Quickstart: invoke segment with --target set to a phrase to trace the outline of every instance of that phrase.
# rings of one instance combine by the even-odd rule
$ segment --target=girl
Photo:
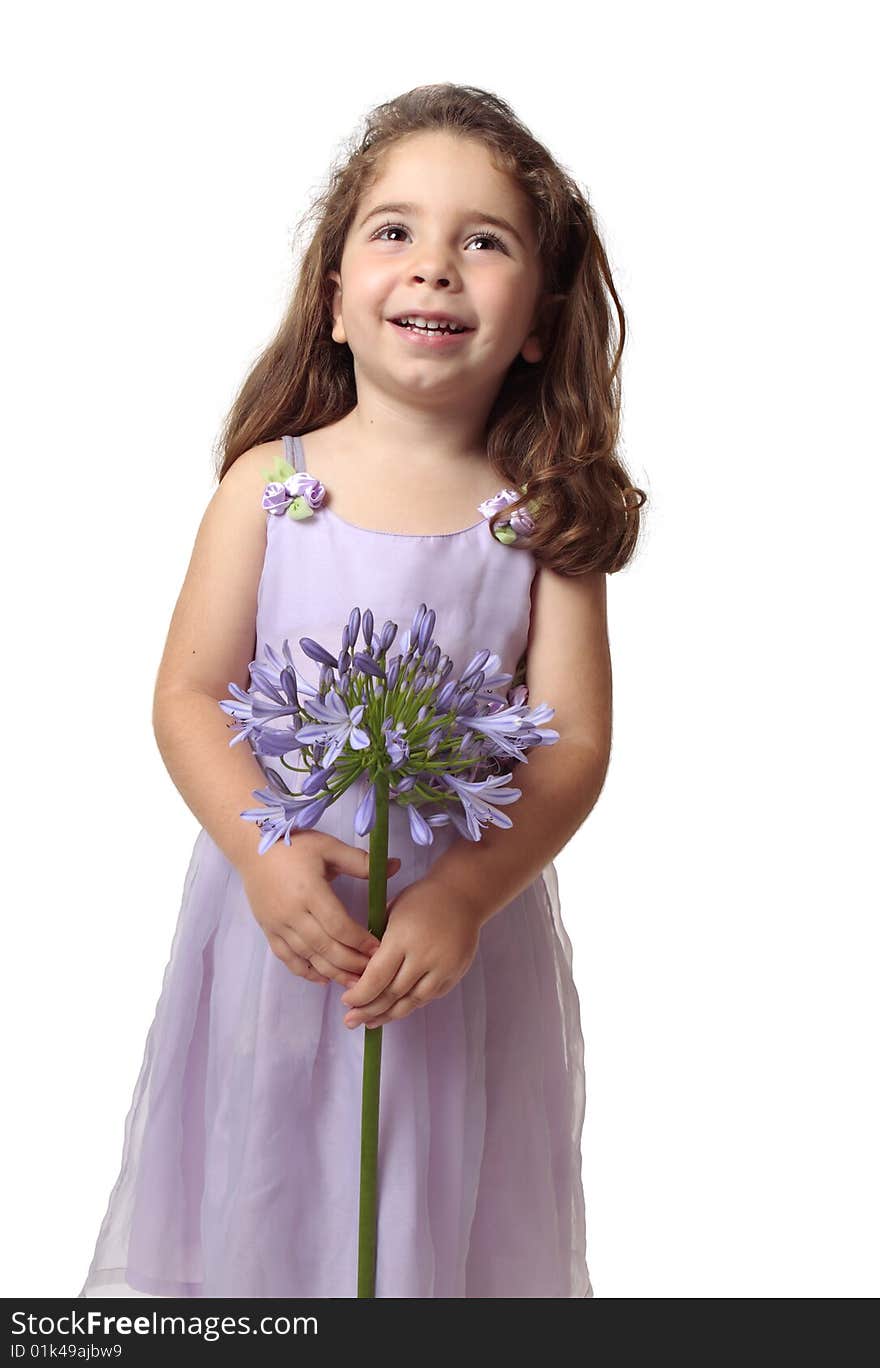
[[[631,558],[644,494],[629,483],[617,452],[624,317],[586,198],[499,98],[477,88],[442,85],[417,88],[374,110],[361,142],[331,175],[285,322],[246,380],[226,424],[218,487],[202,520],[155,684],[156,740],[175,784],[200,823],[170,956],[126,1126],[122,1162],[81,1295],[142,1294],[194,1297],[355,1297],[363,1028],[384,1026],[379,1150],[376,1297],[589,1297],[580,1145],[585,1105],[583,1044],[569,938],[561,920],[553,858],[591,811],[603,784],[611,745],[611,677],[605,619],[605,577]],[[241,818],[267,777],[250,745],[230,745],[229,682],[249,687],[249,663],[287,639],[301,677],[317,683],[317,668],[298,641],[336,642],[354,607],[409,628],[422,603],[436,610],[435,638],[461,671],[480,648],[490,647],[532,706],[548,701],[561,739],[518,766],[511,829],[488,825],[479,841],[465,839],[453,823],[435,828],[433,845],[414,843],[403,808],[389,805],[389,919],[381,942],[367,932],[368,836],[356,838],[353,819],[362,795],[353,784],[314,824],[258,853],[260,827]],[[307,516],[284,517],[296,490]]]

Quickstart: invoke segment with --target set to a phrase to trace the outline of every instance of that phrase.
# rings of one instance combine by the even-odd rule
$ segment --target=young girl
[[[605,577],[631,558],[644,494],[630,484],[617,454],[623,315],[589,205],[576,185],[498,97],[468,86],[421,86],[378,108],[346,161],[331,174],[285,321],[245,382],[227,423],[220,482],[200,526],[156,681],[154,724],[159,749],[181,794],[200,822],[168,965],[128,1118],[121,1165],[81,1296],[136,1293],[188,1297],[352,1297],[356,1295],[363,1031],[384,1024],[375,1290],[376,1297],[590,1297],[580,1147],[586,1097],[579,1006],[552,859],[586,818],[602,788],[610,751],[611,677],[605,619]],[[532,706],[549,702],[560,739],[516,767],[512,828],[491,825],[473,842],[449,822],[426,847],[413,841],[404,808],[389,805],[389,918],[381,942],[367,931],[368,836],[356,837],[353,818],[363,794],[354,784],[314,824],[258,853],[260,826],[242,818],[267,776],[249,744],[229,745],[234,725],[219,703],[250,684],[249,664],[287,639],[300,676],[317,684],[319,668],[298,644],[303,636],[334,647],[354,608],[407,630],[424,604],[436,612],[434,637],[461,673],[478,650],[490,648]],[[296,491],[307,516],[285,516]]]

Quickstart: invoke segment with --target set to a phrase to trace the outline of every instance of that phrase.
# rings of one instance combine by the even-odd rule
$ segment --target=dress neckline
[[[450,538],[462,536],[477,530],[485,525],[488,520],[484,515],[478,521],[464,528],[444,533],[416,534],[368,528],[352,522],[335,512],[330,505],[324,504],[321,510],[322,516],[327,516],[344,526],[365,535],[403,538],[407,540],[434,540],[440,538]],[[305,470],[304,450],[299,435],[291,435],[290,441],[293,448],[294,460],[289,463],[300,473]]]
[[[337,522],[351,529],[367,535],[397,537],[409,540],[431,540],[439,538],[449,538],[461,536],[483,526],[487,520],[483,518],[478,522],[465,528],[443,533],[417,534],[366,528],[343,518],[328,505],[322,509],[324,516],[328,515]]]

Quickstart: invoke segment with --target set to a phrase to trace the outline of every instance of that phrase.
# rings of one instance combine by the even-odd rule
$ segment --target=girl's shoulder
[[[264,472],[279,462],[283,457],[283,441],[279,439],[261,443],[249,448],[236,458],[223,475],[218,485],[243,493],[246,489],[255,487],[262,488],[266,482]]]
[[[231,481],[243,490],[248,487],[261,489],[266,485],[269,474],[282,466],[286,465],[283,438],[260,443],[248,449],[238,457],[224,474],[222,482]]]

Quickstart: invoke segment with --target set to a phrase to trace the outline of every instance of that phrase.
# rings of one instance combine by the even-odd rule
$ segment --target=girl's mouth
[[[388,320],[391,326],[395,328],[398,333],[406,337],[414,344],[428,347],[434,349],[443,350],[460,345],[467,338],[471,335],[474,329],[465,329],[455,332],[448,331],[443,328],[423,329],[410,325],[406,325]]]

